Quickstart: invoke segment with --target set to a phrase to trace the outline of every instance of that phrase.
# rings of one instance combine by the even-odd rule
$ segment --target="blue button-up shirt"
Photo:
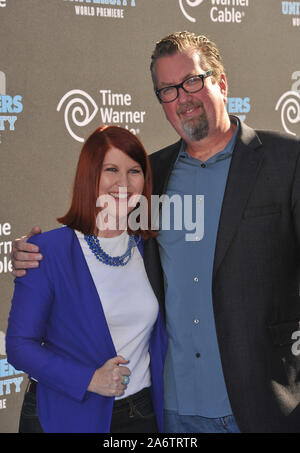
[[[168,183],[167,195],[171,197],[177,193],[182,200],[182,215],[178,210],[179,202],[175,215],[171,205],[171,230],[161,230],[158,239],[165,282],[166,298],[167,330],[169,338],[169,344],[165,367],[165,409],[175,410],[184,415],[198,415],[211,418],[224,416],[232,413],[224,380],[216,334],[212,300],[212,274],[216,239],[222,203],[232,154],[238,128],[225,148],[204,163],[188,154],[183,143]],[[192,240],[186,240],[193,221],[203,222],[204,230],[199,227]],[[184,207],[189,208],[184,202],[184,195],[192,195],[193,202],[193,218],[187,215],[188,211],[184,212]],[[180,216],[183,224],[183,229],[175,229],[180,227]],[[177,226],[173,229],[174,219]]]

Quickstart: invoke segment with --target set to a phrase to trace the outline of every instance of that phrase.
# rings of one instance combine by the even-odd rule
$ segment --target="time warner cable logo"
[[[196,19],[192,17],[188,14],[186,10],[186,6],[193,7],[199,6],[203,1],[204,0],[179,0],[179,5],[181,10],[183,14],[188,20],[192,22],[196,22]],[[186,2],[186,5],[185,4]]]
[[[291,79],[296,81],[292,83],[290,90],[282,94],[276,104],[275,111],[278,111],[280,108],[281,115],[281,119],[282,125],[286,133],[296,136],[297,135],[293,130],[296,124],[300,123],[300,71],[294,71],[291,77]]]
[[[210,20],[215,23],[241,23],[246,16],[246,12],[243,8],[249,8],[249,0],[210,0],[211,5],[210,12]],[[178,0],[180,8],[184,16],[191,22],[196,22],[196,19],[190,15],[187,11],[189,6],[190,8],[197,7],[202,4],[204,0]]]
[[[66,128],[70,135],[76,140],[80,142],[84,142],[84,138],[78,135],[77,128],[86,126],[94,119],[98,112],[101,118],[99,124],[107,124],[122,126],[136,134],[140,134],[140,127],[144,122],[146,112],[142,111],[132,110],[132,96],[128,93],[115,93],[108,89],[103,89],[99,90],[101,105],[100,107],[89,94],[79,89],[75,89],[68,92],[62,97],[57,106],[57,111],[64,110],[64,119]]]

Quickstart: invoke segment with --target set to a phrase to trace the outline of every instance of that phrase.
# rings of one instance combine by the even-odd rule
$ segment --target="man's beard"
[[[184,120],[182,123],[182,127],[188,138],[192,141],[199,141],[204,138],[207,137],[209,130],[209,126],[208,119],[204,110],[203,106],[201,106],[202,108],[202,113],[197,117],[189,119]]]

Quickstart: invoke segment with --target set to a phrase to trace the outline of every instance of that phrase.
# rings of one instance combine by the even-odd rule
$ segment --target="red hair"
[[[128,233],[140,234],[145,240],[158,234],[150,230],[151,220],[151,204],[152,184],[151,169],[148,156],[142,144],[138,138],[128,130],[117,126],[103,126],[96,129],[85,142],[80,154],[74,181],[71,205],[68,211],[63,217],[57,218],[57,221],[73,229],[80,231],[84,234],[94,234],[96,230],[96,217],[99,210],[96,206],[96,201],[99,195],[99,185],[103,164],[104,158],[108,150],[113,147],[119,149],[135,161],[141,166],[144,176],[144,186],[142,194],[147,199],[148,205],[148,230],[140,230]]]

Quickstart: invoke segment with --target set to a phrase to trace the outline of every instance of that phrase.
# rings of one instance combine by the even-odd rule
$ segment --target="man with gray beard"
[[[157,239],[164,278],[166,316],[169,345],[165,369],[165,419],[167,432],[239,432],[228,397],[220,357],[214,319],[211,288],[214,251],[222,201],[237,132],[240,127],[237,119],[230,120],[225,107],[227,92],[226,76],[217,48],[207,38],[189,33],[175,33],[158,42],[152,55],[151,70],[155,93],[163,109],[167,119],[181,137],[181,142],[151,155],[154,184],[154,194],[180,195],[183,201],[185,195],[202,195],[204,199],[204,237],[191,242],[185,240],[186,230],[161,231]],[[147,253],[151,246],[151,241],[145,249],[145,259],[147,264]]]
[[[199,101],[198,107],[204,112],[196,118],[190,119],[186,119],[182,122],[182,126],[184,131],[189,139],[194,142],[195,141],[199,141],[208,136],[209,129],[208,120],[205,111],[203,103]],[[184,109],[179,109],[178,112],[179,116],[182,112],[183,114]],[[190,107],[191,108],[195,106],[193,105],[189,106],[185,106],[184,108]]]
[[[186,195],[202,195],[204,199],[204,237],[196,237],[192,242],[185,239],[185,230],[161,230],[157,239],[148,241],[145,247],[144,255],[150,281],[158,287],[159,277],[153,265],[155,256],[159,254],[162,268],[167,328],[169,344],[165,368],[165,427],[167,432],[300,432],[300,353],[291,340],[300,337],[299,259],[300,237],[300,142],[289,137],[265,131],[255,131],[227,113],[227,81],[221,57],[216,45],[206,37],[184,32],[171,34],[158,42],[152,55],[151,70],[155,93],[168,120],[181,137],[180,141],[150,156],[153,170],[154,194],[180,195],[183,200]]]
[[[155,195],[193,195],[202,195],[204,200],[204,236],[186,240],[187,229],[161,230],[157,238],[146,241],[144,251],[145,267],[150,281],[161,304],[165,300],[165,313],[169,344],[165,368],[165,432],[208,433],[266,432],[300,432],[300,353],[295,342],[300,334],[299,262],[300,236],[300,141],[278,133],[254,130],[226,112],[227,81],[220,54],[215,44],[206,37],[187,32],[179,32],[170,35],[158,42],[152,55],[151,70],[155,93],[169,122],[180,136],[180,141],[151,155]],[[14,265],[16,269],[29,267],[28,260],[41,258],[20,251],[31,251],[33,246],[20,239],[14,243]],[[15,275],[22,275],[23,271],[15,271]]]

